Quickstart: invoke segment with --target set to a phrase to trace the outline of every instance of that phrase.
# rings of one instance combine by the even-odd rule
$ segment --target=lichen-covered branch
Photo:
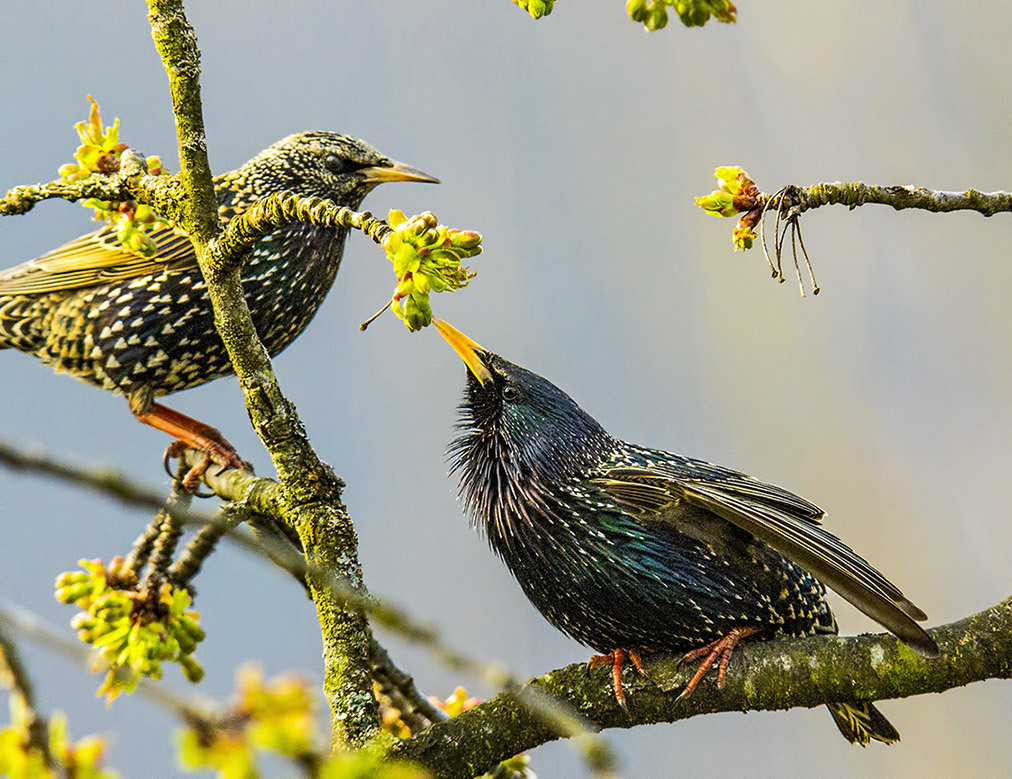
[[[220,226],[211,170],[207,158],[199,79],[200,71],[200,54],[193,29],[186,17],[181,0],[149,0],[149,21],[154,42],[169,77],[169,85],[176,125],[180,167],[180,176],[186,203],[181,212],[178,221],[192,239],[199,255],[203,247],[219,233]]]
[[[148,0],[149,16],[154,41],[168,75],[176,123],[183,188],[187,196],[186,211],[179,220],[192,239],[214,310],[216,324],[242,388],[252,424],[272,457],[283,491],[283,517],[298,533],[311,570],[334,571],[353,588],[365,596],[354,528],[341,501],[342,483],[312,449],[293,404],[281,392],[266,351],[256,333],[241,287],[238,262],[226,264],[209,249],[221,230],[206,152],[199,84],[200,65],[196,37],[185,16],[181,0]],[[310,588],[323,635],[325,672],[324,688],[331,707],[332,742],[335,746],[360,747],[379,732],[379,719],[369,667],[369,625],[362,612],[352,609],[311,572]]]
[[[737,222],[732,234],[735,249],[749,250],[758,238],[775,280],[786,281],[781,265],[788,235],[801,296],[806,294],[800,259],[804,260],[812,292],[817,295],[820,291],[801,232],[800,216],[808,210],[832,204],[845,205],[852,209],[870,203],[888,205],[897,210],[915,208],[940,213],[971,209],[988,217],[1001,212],[1012,212],[1012,193],[1002,191],[985,193],[972,189],[961,192],[937,191],[915,186],[880,186],[840,182],[819,184],[806,188],[789,185],[774,193],[763,193],[743,169],[734,166],[721,166],[714,171],[721,188],[707,195],[695,198],[695,204],[713,216],[737,218]],[[767,211],[775,220],[773,234],[773,255],[771,259],[765,228]]]
[[[208,248],[211,267],[216,274],[227,274],[237,267],[244,255],[261,237],[286,224],[293,222],[300,222],[329,227],[348,227],[360,230],[378,245],[391,229],[387,223],[372,216],[371,212],[358,212],[318,197],[309,197],[290,192],[278,192],[261,199],[252,207],[230,220],[220,235]]]
[[[818,184],[805,188],[790,186],[776,193],[762,193],[756,200],[757,207],[782,212],[785,217],[796,216],[808,210],[827,205],[845,205],[852,209],[870,203],[887,205],[897,210],[913,208],[939,213],[961,210],[973,210],[987,217],[1004,212],[1012,212],[1012,193],[1001,191],[986,193],[971,189],[960,192],[932,190],[913,186],[884,186],[868,185],[858,182],[851,183],[835,182]]]
[[[143,169],[125,163],[119,172],[109,175],[94,175],[84,179],[70,182],[62,180],[15,187],[6,192],[0,202],[0,216],[20,215],[28,212],[38,203],[47,199],[60,199],[72,202],[90,198],[106,201],[126,201],[131,200],[147,204],[168,217],[173,218],[179,209],[178,204],[182,199],[182,188],[178,176],[153,176],[142,173]],[[133,154],[132,160],[142,165],[140,155]]]
[[[715,673],[704,679],[689,700],[676,700],[693,669],[680,668],[676,658],[656,658],[646,664],[653,682],[631,673],[625,680],[629,712],[623,711],[616,702],[607,673],[576,664],[528,681],[527,686],[567,702],[599,728],[626,728],[644,724],[671,722],[714,712],[783,710],[798,707],[812,707],[832,701],[893,699],[941,691],[992,678],[1012,678],[1012,601],[1011,597],[988,610],[929,631],[942,651],[937,659],[924,659],[887,634],[843,638],[815,637],[744,645],[731,663],[724,691],[716,690]],[[514,694],[504,693],[395,746],[394,755],[424,764],[442,779],[461,779],[478,775],[506,757],[559,737]]]
[[[393,661],[386,649],[373,638],[371,642],[371,654],[373,678],[383,691],[393,702],[401,713],[401,717],[413,733],[419,732],[434,723],[446,720],[446,715],[432,704],[417,688],[412,676],[399,668]]]

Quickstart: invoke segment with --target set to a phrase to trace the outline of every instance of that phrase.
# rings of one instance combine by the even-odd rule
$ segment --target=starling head
[[[549,381],[484,349],[448,324],[434,318],[433,323],[468,366],[468,382],[460,409],[459,436],[451,445],[452,470],[461,474],[460,495],[472,516],[483,523],[508,521],[508,517],[525,514],[528,506],[537,505],[543,496],[592,466],[611,448],[612,440],[600,424],[584,411],[565,393]]]
[[[438,179],[411,167],[388,158],[364,141],[333,132],[311,131],[291,135],[274,143],[228,176],[227,188],[236,190],[240,197],[247,192],[256,196],[290,189],[304,195],[325,198],[351,208],[357,208],[368,192],[383,182],[400,181],[438,183]]]

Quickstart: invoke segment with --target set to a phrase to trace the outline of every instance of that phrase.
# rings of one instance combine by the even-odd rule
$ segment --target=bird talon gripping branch
[[[654,681],[646,671],[639,653],[634,650],[615,649],[611,653],[592,656],[587,664],[592,668],[603,666],[609,666],[611,670],[613,691],[617,703],[628,713],[628,707],[621,677],[623,664],[626,659],[631,661],[639,674],[652,682]]]
[[[799,496],[721,466],[616,439],[551,382],[490,352],[443,321],[432,322],[467,365],[467,383],[457,438],[451,445],[452,471],[459,475],[461,499],[535,607],[556,627],[604,655],[592,661],[594,665],[611,662],[616,699],[622,705],[621,665],[626,656],[639,666],[637,654],[615,646],[706,657],[680,697],[686,697],[713,662],[718,663],[718,686],[722,686],[733,648],[742,638],[768,639],[778,635],[837,634],[838,628],[825,596],[827,584],[926,658],[938,655],[938,646],[917,623],[927,616],[870,564],[821,527],[822,510]],[[869,702],[828,705],[840,732],[851,742],[895,741],[899,734]]]
[[[688,698],[696,688],[698,684],[714,662],[718,662],[718,672],[717,689],[722,690],[725,686],[727,669],[734,650],[738,643],[744,638],[754,635],[759,632],[758,628],[750,626],[734,628],[726,635],[710,643],[686,653],[681,657],[679,663],[691,662],[699,658],[704,657],[693,676],[682,691],[676,700],[680,701]]]

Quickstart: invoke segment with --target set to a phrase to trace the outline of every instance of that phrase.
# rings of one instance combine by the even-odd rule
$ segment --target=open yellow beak
[[[359,173],[364,176],[364,181],[370,183],[378,183],[398,181],[428,183],[440,183],[438,179],[405,164],[391,160],[389,166],[375,166],[360,169]]]
[[[482,385],[492,380],[492,375],[480,358],[477,353],[487,351],[474,341],[444,321],[433,317],[431,323],[462,359],[468,368]]]

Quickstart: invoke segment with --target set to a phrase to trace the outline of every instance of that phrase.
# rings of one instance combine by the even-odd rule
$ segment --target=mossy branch
[[[744,170],[735,166],[721,166],[714,171],[721,188],[708,195],[695,198],[695,204],[713,216],[738,218],[732,235],[735,249],[749,250],[758,238],[774,279],[783,282],[782,258],[787,237],[791,239],[790,245],[801,296],[805,297],[805,286],[798,254],[799,247],[807,270],[811,289],[815,295],[820,291],[801,232],[800,216],[807,211],[827,205],[845,205],[852,209],[871,203],[888,205],[897,210],[916,208],[936,213],[946,213],[961,210],[973,210],[986,217],[1005,212],[1012,212],[1012,193],[1001,191],[985,193],[970,189],[960,192],[941,191],[912,186],[881,186],[841,182],[817,184],[807,188],[789,185],[774,193],[763,193]],[[764,218],[768,212],[775,215],[772,259],[767,244]]]
[[[169,85],[176,125],[180,167],[180,177],[186,200],[178,220],[194,242],[199,256],[204,246],[221,231],[212,176],[207,156],[200,90],[200,55],[194,31],[186,17],[181,0],[148,0],[149,13],[148,17],[153,39],[169,78]]]
[[[230,273],[244,260],[246,252],[262,237],[284,225],[294,222],[300,222],[325,227],[348,227],[360,230],[378,245],[391,229],[385,221],[376,218],[368,211],[358,212],[318,197],[305,197],[293,192],[277,192],[261,199],[252,207],[231,219],[219,237],[208,246],[210,268],[214,277]]]
[[[731,664],[723,691],[716,690],[715,673],[705,678],[689,700],[677,702],[678,695],[694,669],[679,667],[678,658],[655,658],[646,663],[652,682],[630,671],[625,680],[629,712],[618,707],[606,671],[589,671],[585,664],[572,665],[531,680],[525,686],[566,702],[599,728],[627,728],[639,725],[675,721],[715,712],[784,710],[797,707],[814,707],[831,701],[884,700],[943,691],[992,678],[1012,679],[1012,597],[971,617],[927,631],[940,645],[940,657],[926,660],[887,634],[842,638],[814,637],[742,645]],[[423,764],[441,779],[463,779],[479,775],[506,757],[560,737],[513,693],[504,693],[394,746],[393,755]]]
[[[148,0],[149,16],[154,41],[168,76],[176,122],[181,171],[179,175],[188,199],[179,220],[193,242],[214,310],[215,322],[240,383],[253,426],[270,453],[284,491],[283,517],[298,533],[312,570],[331,570],[365,597],[354,529],[341,500],[342,483],[312,449],[293,404],[282,394],[266,351],[258,337],[243,294],[237,262],[224,273],[215,268],[208,248],[222,231],[206,151],[199,84],[200,58],[195,35],[185,15],[181,0]],[[311,573],[309,584],[323,635],[325,671],[324,689],[331,707],[332,744],[352,748],[366,743],[379,732],[378,706],[373,695],[369,661],[369,627],[364,615],[334,595],[331,589]]]
[[[94,175],[84,179],[71,182],[59,180],[31,185],[18,186],[8,190],[0,201],[0,216],[22,215],[28,212],[39,202],[49,199],[61,199],[73,202],[93,198],[105,201],[123,201],[132,200],[149,205],[160,213],[170,218],[175,218],[184,195],[179,177],[166,175],[154,176],[142,174],[137,170],[124,164],[119,172],[108,175]],[[141,160],[140,155],[134,154],[134,160]]]
[[[756,207],[782,212],[785,217],[797,216],[809,210],[827,205],[845,205],[852,209],[868,204],[888,205],[898,211],[913,208],[939,213],[967,210],[975,211],[987,217],[1004,212],[1012,212],[1012,193],[1001,191],[985,193],[971,188],[961,192],[934,190],[909,185],[901,186],[885,186],[869,185],[858,182],[851,183],[836,182],[817,184],[806,188],[790,186],[775,193],[761,193],[756,200]]]

